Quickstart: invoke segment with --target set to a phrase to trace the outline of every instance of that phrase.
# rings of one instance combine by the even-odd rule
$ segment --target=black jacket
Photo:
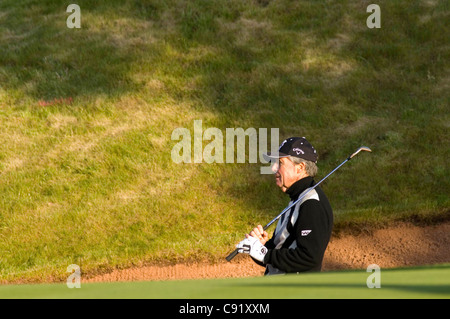
[[[314,190],[310,191],[304,198],[281,217],[272,237],[265,245],[269,250],[264,259],[264,263],[267,267],[266,274],[303,272],[321,270],[323,257],[331,235],[333,223],[333,215],[331,206],[327,198],[318,185]],[[293,184],[286,192],[290,196],[291,200],[290,204],[299,198],[302,192],[315,185],[312,177],[306,177]]]

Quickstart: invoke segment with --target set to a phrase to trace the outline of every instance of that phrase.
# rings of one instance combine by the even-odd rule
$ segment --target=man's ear
[[[306,164],[302,162],[302,163],[297,164],[296,167],[296,173],[299,174],[306,170]]]

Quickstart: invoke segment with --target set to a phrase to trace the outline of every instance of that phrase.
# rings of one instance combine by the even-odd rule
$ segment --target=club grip
[[[236,249],[226,257],[226,259],[229,263],[238,253],[238,249]]]

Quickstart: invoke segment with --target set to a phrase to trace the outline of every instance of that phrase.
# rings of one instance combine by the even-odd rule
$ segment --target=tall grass
[[[68,264],[81,264],[84,273],[155,262],[222,258],[251,226],[272,219],[288,201],[275,186],[271,176],[259,175],[260,164],[175,164],[169,155],[175,143],[170,136],[175,127],[185,127],[193,132],[193,121],[201,118],[204,127],[280,128],[280,139],[290,136],[306,136],[319,151],[319,179],[361,145],[369,145],[374,153],[356,158],[323,184],[336,213],[336,229],[350,221],[382,223],[421,216],[427,220],[448,214],[449,174],[448,102],[449,96],[448,4],[444,1],[381,1],[382,29],[368,29],[365,23],[367,2],[249,1],[156,1],[80,1],[82,29],[68,29],[65,1],[4,1],[0,2],[0,247],[0,278],[7,280],[48,280],[65,278]]]

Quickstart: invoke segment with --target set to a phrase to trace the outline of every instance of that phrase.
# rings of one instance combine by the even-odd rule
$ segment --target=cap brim
[[[263,153],[263,157],[266,161],[270,161],[271,159],[287,157],[290,156],[284,153],[279,152],[275,152],[273,153],[269,152],[267,153]]]

